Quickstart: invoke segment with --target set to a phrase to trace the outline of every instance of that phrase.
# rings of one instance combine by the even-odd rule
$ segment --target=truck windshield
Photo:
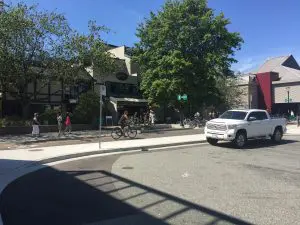
[[[227,111],[221,115],[220,118],[225,119],[241,120],[244,120],[247,114],[246,112],[238,111]]]

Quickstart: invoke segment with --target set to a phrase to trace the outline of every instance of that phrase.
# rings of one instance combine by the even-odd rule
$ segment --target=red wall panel
[[[268,110],[270,113],[272,109],[272,77],[271,72],[267,72],[265,73],[259,73],[256,75],[256,79],[258,86],[260,90],[261,95],[259,97],[259,106],[260,108]]]

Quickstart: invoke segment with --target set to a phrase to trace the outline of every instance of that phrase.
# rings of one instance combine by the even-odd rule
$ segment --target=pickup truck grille
[[[227,129],[226,125],[224,124],[209,123],[208,122],[207,127],[208,129],[213,130],[226,131]]]

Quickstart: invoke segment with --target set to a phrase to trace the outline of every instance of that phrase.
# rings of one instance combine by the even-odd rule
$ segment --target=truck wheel
[[[247,141],[247,137],[245,133],[245,132],[240,131],[240,133],[239,131],[236,135],[236,139],[235,137],[234,143],[236,147],[241,149],[242,148],[244,147]]]
[[[282,139],[283,134],[280,128],[276,128],[272,136],[272,141],[276,143],[279,143]]]
[[[216,139],[211,138],[207,138],[207,142],[212,145],[215,146],[218,142],[218,140]]]

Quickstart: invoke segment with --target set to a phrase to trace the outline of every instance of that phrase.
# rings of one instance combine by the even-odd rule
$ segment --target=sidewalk
[[[27,144],[34,143],[51,141],[72,140],[78,140],[92,138],[98,138],[99,136],[99,130],[86,130],[84,131],[74,131],[70,134],[63,135],[59,137],[57,132],[41,133],[40,137],[34,137],[33,138],[31,134],[12,135],[8,135],[0,136],[0,145],[1,143],[12,144]],[[177,125],[156,124],[158,125],[156,125],[152,127],[143,127],[138,131],[141,133],[151,133],[159,131],[178,131],[186,129],[191,129],[187,127],[186,128],[182,128],[178,125]],[[111,130],[115,127],[103,127],[101,134],[102,137],[109,137],[111,134]]]
[[[73,140],[85,138],[92,138],[99,137],[99,131],[97,130],[89,130],[85,131],[75,131],[70,134],[62,135],[59,138],[57,132],[45,133],[41,133],[40,137],[34,137],[30,134],[22,135],[10,135],[0,136],[0,143],[7,143],[24,144],[31,143],[48,141],[67,140]],[[111,131],[109,130],[102,130],[102,135],[100,136],[110,136]]]
[[[101,150],[99,150],[99,144],[95,143],[72,145],[58,146],[39,148],[24,149],[12,150],[6,150],[0,151],[0,161],[2,161],[0,164],[0,175],[8,173],[15,169],[21,169],[22,167],[26,167],[30,164],[33,164],[38,162],[42,164],[45,163],[76,157],[112,152],[141,149],[146,148],[164,147],[165,146],[188,144],[204,142],[206,137],[202,134],[196,134],[194,135],[188,135],[167,137],[155,138],[143,139],[115,141],[107,142],[103,142]],[[5,160],[14,161],[14,163],[3,163]]]
[[[297,125],[288,125],[287,128],[287,135],[300,135],[300,127],[297,127]]]

